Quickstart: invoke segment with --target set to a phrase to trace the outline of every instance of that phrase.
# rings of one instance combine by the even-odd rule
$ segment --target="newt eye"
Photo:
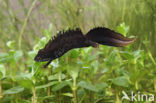
[[[36,61],[40,61],[41,59],[41,57],[40,56],[36,56],[34,60]]]
[[[38,57],[38,60],[41,60],[41,57]]]

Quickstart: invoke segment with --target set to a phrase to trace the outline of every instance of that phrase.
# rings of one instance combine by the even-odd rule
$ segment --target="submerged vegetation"
[[[151,101],[138,101],[122,100],[123,91],[130,95],[131,92],[150,95],[151,94],[156,95],[156,46],[156,4],[156,0],[62,0],[47,0],[49,1],[41,0],[15,0],[16,3],[10,0],[0,0],[0,45],[0,103],[133,103],[154,103]],[[124,48],[120,48],[101,46],[97,49],[91,48],[91,47],[72,50],[60,58],[53,61],[47,69],[43,69],[42,66],[46,63],[38,63],[34,61],[34,57],[39,49],[43,47],[52,36],[56,35],[59,30],[80,27],[83,32],[85,33],[92,28],[102,26],[108,27],[123,34],[125,36],[136,36],[137,38],[136,42],[129,46]]]

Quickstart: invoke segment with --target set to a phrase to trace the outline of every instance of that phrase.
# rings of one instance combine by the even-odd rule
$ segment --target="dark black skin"
[[[51,61],[62,56],[67,52],[72,49],[77,48],[89,47],[90,46],[94,47],[98,47],[98,44],[106,45],[110,46],[121,47],[128,45],[135,41],[135,38],[127,38],[120,34],[109,29],[102,27],[98,28],[95,28],[91,30],[85,35],[84,36],[80,29],[65,31],[67,32],[62,32],[58,33],[58,36],[54,38],[55,39],[49,41],[44,48],[40,50],[34,59],[35,61],[40,62],[45,61],[49,61],[44,66],[45,69],[51,62]]]
[[[63,45],[62,48],[60,48],[54,51],[55,52],[50,51],[46,51],[46,53],[43,49],[39,50],[39,51],[35,58],[34,59],[35,61],[40,62],[45,61],[49,61],[42,67],[45,68],[51,63],[52,59],[53,60],[60,57],[65,54],[65,53],[71,49],[73,49],[70,47],[74,46],[75,48],[79,48],[80,46],[81,45],[76,45],[79,43],[72,44],[72,43],[69,45]],[[87,40],[86,39],[85,43],[82,44],[86,44],[81,46],[82,48],[83,46],[86,47],[90,46],[94,47],[98,47],[98,44],[94,42]],[[46,58],[44,59],[41,58]],[[83,40],[82,42],[84,42]],[[46,55],[47,54],[49,55]]]

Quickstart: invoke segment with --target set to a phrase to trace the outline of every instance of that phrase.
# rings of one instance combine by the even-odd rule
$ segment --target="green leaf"
[[[74,49],[70,51],[70,57],[73,58],[77,58],[78,57],[80,53],[79,49]]]
[[[98,65],[99,65],[97,60],[95,60],[91,62],[91,67],[93,67],[94,74],[96,74],[98,70]]]
[[[15,41],[9,41],[5,44],[11,49],[15,48]]]
[[[92,50],[92,48],[90,47],[86,48],[81,49],[82,55],[85,55],[91,52]]]
[[[17,76],[16,77],[17,82],[23,87],[29,89],[31,89],[34,85],[32,77],[32,74],[31,73],[27,74],[26,73],[22,73]]]
[[[125,23],[121,23],[123,24],[119,24],[121,25],[117,27],[117,31],[125,36],[127,35],[125,34],[127,34],[129,30],[129,26],[126,26]]]
[[[135,60],[139,59],[141,57],[141,53],[144,51],[141,50],[137,50],[133,52],[133,53]]]
[[[62,95],[70,97],[73,97],[73,94],[71,93],[62,93]]]
[[[35,85],[33,83],[30,79],[26,78],[24,79],[18,80],[18,82],[21,86],[25,88],[30,89]]]
[[[57,74],[48,76],[48,80],[58,80],[59,74],[58,72]],[[61,74],[62,78],[61,76],[61,79],[65,79],[65,74]]]
[[[98,89],[93,85],[87,82],[83,81],[82,81],[78,83],[78,86],[83,88],[94,92],[98,92]]]
[[[128,60],[131,59],[133,59],[133,54],[130,52],[124,51],[120,51],[121,55]]]
[[[8,56],[8,53],[0,53],[0,58],[4,58],[4,57]]]
[[[29,51],[28,54],[30,58],[34,58],[37,53],[37,51],[33,50],[34,51]]]
[[[55,68],[59,67],[59,62],[57,58],[56,60],[52,61],[51,64],[53,68]]]
[[[37,102],[42,101],[43,101],[47,99],[52,99],[56,96],[54,95],[49,95],[51,96],[46,96],[38,97],[38,98],[39,101]],[[51,103],[55,103],[53,102],[48,102]],[[29,103],[30,103],[30,102],[29,101]]]
[[[52,90],[52,91],[56,91],[60,90],[64,87],[69,85],[70,84],[69,81],[63,81],[61,82],[60,82],[53,87]]]
[[[75,67],[72,68],[68,68],[68,72],[73,79],[74,80],[76,80],[77,76],[78,78],[79,68]]]
[[[99,91],[104,89],[108,87],[108,84],[106,83],[98,83],[100,84],[96,84],[95,86]]]
[[[23,53],[21,50],[17,50],[19,51],[15,51],[14,58],[16,62],[22,57]]]
[[[120,76],[122,77],[118,77],[114,79],[112,80],[114,81],[112,81],[114,85],[125,87],[128,87],[129,86],[129,82],[127,78],[124,76]]]
[[[21,92],[25,89],[23,87],[19,86],[15,87],[14,87],[3,92],[3,95],[12,94],[16,94]]]
[[[49,87],[54,85],[58,83],[58,81],[54,81],[50,82],[47,84],[42,85],[34,87],[37,89],[40,89]]]
[[[5,63],[9,61],[10,59],[9,54],[7,53],[0,53],[0,63]]]
[[[4,78],[6,74],[6,70],[4,66],[5,65],[0,64],[0,79]]]
[[[47,39],[50,38],[51,38],[52,34],[51,36],[52,32],[52,30],[53,26],[50,22],[49,27],[48,29],[44,29],[43,32],[43,33]]]

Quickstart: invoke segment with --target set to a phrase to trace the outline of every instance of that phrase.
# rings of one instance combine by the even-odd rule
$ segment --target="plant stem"
[[[33,96],[32,103],[37,103],[36,95],[36,91],[35,87],[32,88]]]
[[[156,95],[156,79],[154,79],[154,89]]]
[[[58,81],[61,82],[62,80],[62,74],[63,73],[59,72]],[[61,100],[61,90],[59,90],[59,103],[63,102]]]
[[[150,51],[149,50],[148,54],[150,58],[154,65],[156,65],[156,62],[153,57]]]
[[[139,89],[138,84],[138,80],[136,80],[135,85],[136,90],[138,90]]]
[[[58,81],[61,82],[62,80],[62,74],[63,73],[59,72]]]
[[[120,100],[118,88],[115,89],[116,93],[116,103],[121,103],[121,100]]]
[[[47,91],[47,95],[50,96],[51,94],[51,86],[49,86]],[[50,68],[49,71],[49,75],[52,75],[52,68]],[[47,76],[47,78],[48,83],[49,81]]]
[[[76,103],[78,103],[77,95],[77,91],[75,90],[73,90],[73,94],[75,102]]]
[[[122,19],[120,20],[124,21],[125,11],[126,5],[126,1],[123,1],[124,5],[123,3],[122,14]]]
[[[47,95],[50,96],[51,94],[51,87],[49,85],[47,92],[48,92]]]
[[[38,0],[34,0],[31,6],[28,11],[27,15],[24,21],[24,25],[23,23],[19,36],[19,40],[18,43],[19,49],[21,49],[21,45],[22,37],[23,34],[28,21],[29,15],[30,17],[31,12],[37,1]]]
[[[0,100],[3,96],[2,95],[2,89],[1,80],[0,82]]]
[[[73,89],[73,95],[75,103],[78,103],[77,94],[77,87],[76,78],[74,78],[73,81],[73,86],[72,91]]]

